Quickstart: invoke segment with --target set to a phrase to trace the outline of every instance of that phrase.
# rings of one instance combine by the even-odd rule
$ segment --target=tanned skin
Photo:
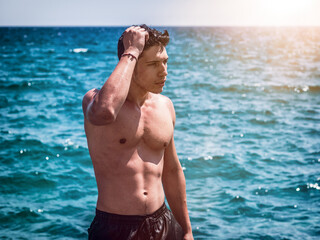
[[[142,28],[132,26],[125,31],[123,40],[125,53],[129,53],[137,58],[128,55],[122,57],[113,72],[100,90],[94,89],[87,92],[83,99],[84,126],[87,138],[89,151],[95,172],[98,190],[97,210],[124,215],[146,215],[154,212],[161,207],[166,197],[173,214],[185,233],[184,239],[193,239],[192,231],[187,208],[186,195],[185,177],[176,152],[173,135],[176,117],[174,108],[170,99],[160,94],[166,82],[168,56],[164,46],[153,46],[143,51],[145,43],[148,39],[148,33]]]

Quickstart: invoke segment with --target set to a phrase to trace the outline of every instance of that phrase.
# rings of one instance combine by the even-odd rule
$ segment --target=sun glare
[[[305,7],[305,2],[302,0],[268,0],[270,1],[266,1],[266,10],[271,12],[277,15],[279,14],[288,15],[296,14],[300,11]]]
[[[277,26],[282,25],[295,25],[304,22],[305,18],[309,18],[308,14],[316,4],[315,4],[314,0],[270,0],[266,1],[260,1],[260,6],[262,10],[263,14],[264,22]]]

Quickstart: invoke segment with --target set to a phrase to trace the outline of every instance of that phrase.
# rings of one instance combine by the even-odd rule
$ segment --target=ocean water
[[[172,28],[167,28],[172,39],[166,50],[169,54],[168,71],[168,80],[163,93],[172,99],[177,115],[175,138],[178,154],[186,176],[188,205],[195,239],[319,239],[320,231],[320,28],[303,27],[297,28]],[[126,27],[66,28],[32,28],[0,28],[0,184],[0,239],[87,239],[87,227],[93,219],[97,194],[95,178],[86,143],[81,105],[83,95],[90,89],[101,86],[117,64],[117,39]]]

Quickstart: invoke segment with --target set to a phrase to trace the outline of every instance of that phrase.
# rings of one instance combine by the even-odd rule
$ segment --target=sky
[[[134,24],[146,24],[156,26],[320,26],[320,0],[159,0],[155,1],[149,0],[0,0],[0,26],[128,26]]]

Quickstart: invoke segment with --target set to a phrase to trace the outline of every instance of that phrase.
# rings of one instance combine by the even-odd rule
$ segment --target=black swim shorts
[[[181,227],[175,219],[171,212],[164,203],[157,211],[152,214],[144,216],[128,215],[120,215],[104,212],[96,209],[96,215],[88,230],[89,236],[89,240],[166,240],[179,240],[183,239],[183,232]]]

